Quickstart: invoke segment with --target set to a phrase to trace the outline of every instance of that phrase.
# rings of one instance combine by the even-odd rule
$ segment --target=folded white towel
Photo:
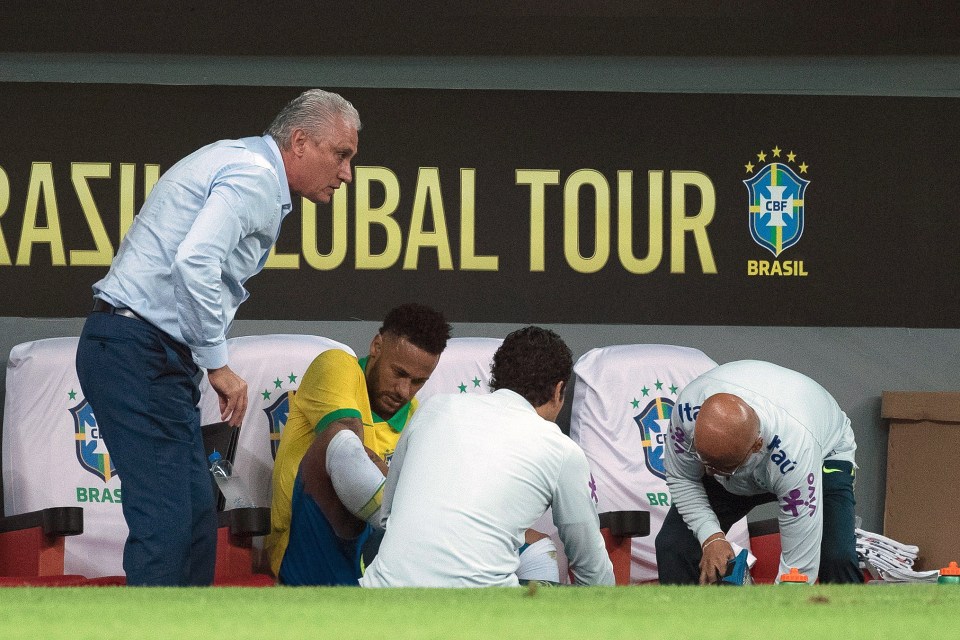
[[[856,549],[861,558],[877,569],[883,580],[890,582],[936,582],[939,576],[938,570],[916,572],[912,567],[919,554],[919,547],[901,543],[888,537],[856,528]]]

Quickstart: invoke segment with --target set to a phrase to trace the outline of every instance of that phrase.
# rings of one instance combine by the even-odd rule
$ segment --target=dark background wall
[[[596,0],[584,3],[567,0],[533,0],[510,2],[476,0],[463,7],[447,2],[367,2],[345,7],[339,3],[310,1],[209,3],[161,0],[142,5],[118,0],[70,3],[54,0],[36,0],[29,3],[6,3],[0,10],[0,50],[8,52],[214,55],[369,56],[713,56],[952,55],[957,53],[958,19],[955,3],[941,0],[900,1],[884,0],[788,5],[767,0]]]
[[[775,2],[594,2],[586,9],[578,2],[472,3],[471,9],[451,10],[439,3],[375,3],[345,13],[334,3],[226,4],[154,2],[144,7],[116,2],[70,4],[40,0],[21,7],[7,2],[0,9],[0,82],[46,82],[178,85],[311,86],[425,89],[482,89],[713,94],[775,94],[926,97],[960,99],[960,18],[953,2],[855,2],[836,7],[801,9]],[[769,326],[761,316],[749,326],[612,325],[599,316],[592,323],[554,325],[578,356],[593,347],[623,343],[671,343],[699,348],[719,362],[745,358],[767,359],[809,374],[831,390],[853,421],[859,445],[858,510],[867,529],[882,531],[887,431],[878,411],[883,389],[960,390],[960,329],[954,324],[939,328],[887,327]],[[341,321],[249,320],[241,313],[232,335],[297,332],[330,336],[364,352],[377,325],[376,318]],[[79,334],[83,318],[21,318],[0,316],[0,354],[4,359],[13,345],[33,339]],[[517,324],[456,322],[455,335],[502,336]],[[929,215],[958,216],[955,200]],[[550,322],[534,313],[524,322]],[[901,224],[901,217],[879,223]],[[923,298],[916,305],[937,304]]]

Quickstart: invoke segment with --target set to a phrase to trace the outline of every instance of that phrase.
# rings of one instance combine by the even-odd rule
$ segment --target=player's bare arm
[[[351,432],[362,440],[362,423],[359,418],[349,417],[331,422],[316,438],[305,455],[301,464],[301,470],[305,492],[316,501],[338,537],[345,539],[354,538],[363,531],[365,523],[350,512],[337,495],[331,478],[327,471],[327,450],[331,442],[337,434],[343,431]]]

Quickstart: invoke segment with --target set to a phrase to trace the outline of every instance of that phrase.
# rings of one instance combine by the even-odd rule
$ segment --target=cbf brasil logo
[[[633,417],[641,432],[645,463],[648,470],[658,478],[665,479],[664,450],[674,403],[669,397],[657,396],[650,400],[641,412]],[[657,381],[654,385],[658,391],[663,389],[664,383]],[[670,384],[669,389],[672,394],[676,395],[678,387]],[[631,403],[635,409],[640,407],[640,400],[634,399]],[[641,391],[644,396],[648,396],[651,389],[644,387]]]
[[[264,403],[271,403],[262,409],[266,415],[268,422],[271,452],[273,459],[276,458],[282,432],[287,423],[289,411],[289,400],[290,392],[296,390],[298,376],[292,372],[287,375],[277,376],[260,394]]]
[[[267,417],[270,433],[270,438],[271,454],[275,461],[277,453],[282,432],[287,422],[289,410],[289,393],[284,393],[270,405],[263,409]]]
[[[780,148],[776,146],[771,150],[772,162],[755,166],[751,161],[744,166],[748,174],[757,173],[743,181],[748,190],[748,206],[749,230],[754,241],[771,252],[775,258],[798,242],[803,234],[805,217],[805,191],[810,182],[800,177],[790,165],[796,163],[796,154],[791,150],[784,157]],[[800,174],[806,174],[808,167],[807,163],[798,163],[797,168]],[[764,150],[756,155],[760,163],[766,162],[768,156]],[[787,162],[772,160],[783,157]]]
[[[84,399],[81,403],[69,409],[74,421],[76,453],[79,462],[84,469],[100,478],[105,482],[109,482],[116,473],[110,455],[100,437],[96,419],[88,402]]]

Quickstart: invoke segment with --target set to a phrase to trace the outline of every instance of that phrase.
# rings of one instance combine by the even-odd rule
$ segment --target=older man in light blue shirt
[[[335,189],[352,179],[350,163],[358,147],[359,116],[351,104],[338,95],[315,89],[302,93],[282,110],[264,136],[214,142],[175,164],[154,187],[124,239],[107,275],[93,286],[94,308],[84,327],[76,355],[81,386],[123,483],[123,510],[130,532],[123,555],[128,585],[199,585],[212,583],[216,540],[215,510],[201,435],[197,405],[203,368],[219,398],[222,418],[238,428],[247,409],[247,384],[228,367],[226,335],[241,303],[249,296],[244,282],[262,269],[291,205],[291,191],[315,202],[329,202]]]

